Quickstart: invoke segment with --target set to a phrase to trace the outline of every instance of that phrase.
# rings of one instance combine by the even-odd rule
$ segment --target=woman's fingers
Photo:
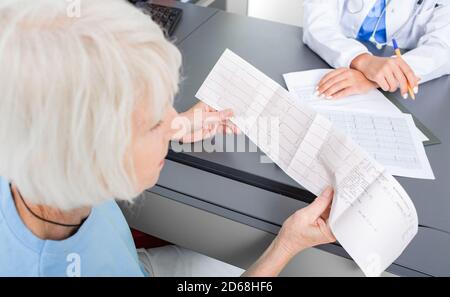
[[[324,76],[319,82],[317,86],[319,87],[316,89],[320,89],[320,86],[324,85],[329,80],[339,76],[341,74],[347,70],[346,68],[338,68],[338,69],[331,71]]]
[[[390,92],[394,92],[398,89],[399,85],[399,84],[393,73],[393,68],[389,69],[384,73],[385,79],[387,81],[388,85],[388,90],[386,90]]]
[[[332,99],[334,100],[343,98],[351,95],[356,94],[358,93],[356,89],[353,87],[347,87],[334,94]]]
[[[415,93],[419,92],[418,91],[418,85],[419,79],[409,65],[401,58],[398,58],[397,56],[396,61],[404,75],[405,75],[407,79],[409,84]]]
[[[201,136],[200,135],[196,135],[197,138],[201,137],[196,141],[207,139],[214,136],[218,133],[229,134],[237,134],[241,133],[241,130],[235,125],[229,121],[227,120],[228,121],[223,121],[219,123],[215,123],[209,124],[204,128],[201,134]]]
[[[335,242],[336,240],[336,238],[335,237],[331,231],[330,227],[327,224],[323,219],[319,218],[317,222],[319,228],[324,237],[326,238],[328,242]]]
[[[204,129],[200,129],[193,132],[182,137],[181,141],[184,143],[193,143],[204,139],[204,135],[206,134],[206,130],[205,132]]]
[[[224,134],[237,134],[236,129],[237,129],[236,127],[225,122],[222,122],[219,127],[218,132],[220,132]]]
[[[218,127],[217,131],[222,131],[222,133],[232,134],[231,133],[237,134],[241,133],[240,129],[229,120],[234,116],[234,113],[232,109],[228,109],[218,112],[210,112],[205,122],[205,125],[216,124]]]
[[[201,132],[199,136],[200,138],[195,141],[199,141],[210,138],[217,134],[220,127],[221,126],[220,123],[216,123],[214,124],[210,124],[206,127],[204,129],[200,130]]]
[[[378,79],[377,79],[376,83],[379,85],[382,90],[386,92],[390,90],[389,89],[390,87],[388,82],[384,76],[382,76]]]
[[[408,64],[401,58],[397,57],[393,57],[386,61],[383,68],[384,68],[383,72],[378,74],[376,81],[381,88],[385,91],[395,92],[399,87],[401,93],[403,97],[407,97],[408,91],[408,86],[412,86],[411,87],[416,94],[418,91],[418,84],[419,80]]]
[[[324,82],[323,84],[319,85],[315,95],[317,96],[326,97],[332,95],[330,94],[329,93],[329,89],[339,83],[346,80],[347,78],[344,74],[343,72],[342,74],[334,77]]]
[[[344,80],[339,81],[332,85],[323,93],[326,99],[334,99],[335,94],[347,88],[352,86],[352,81],[348,79],[342,79]]]
[[[334,194],[333,191],[332,187],[328,186],[322,193],[322,194],[315,199],[308,207],[309,216],[315,220],[316,219],[320,217],[327,209],[331,204],[332,199]]]
[[[182,142],[187,143],[195,142],[212,137],[219,131],[228,131],[234,133],[240,133],[240,130],[232,124],[230,120],[234,115],[233,109],[227,109],[218,111],[203,102],[199,102],[187,112],[183,113],[187,122],[188,130],[186,134],[180,137]]]
[[[219,121],[224,121],[229,119],[233,117],[234,115],[234,113],[232,109],[226,109],[224,110],[215,112],[211,112],[207,114],[207,118],[208,117],[214,118],[212,119],[218,118]]]
[[[237,126],[229,121],[226,122],[221,125],[224,127],[224,133],[231,134],[241,134],[242,132]]]
[[[401,95],[406,99],[408,95],[408,82],[406,77],[400,68],[401,67],[398,67],[394,68],[394,76],[397,81],[399,86]]]
[[[229,120],[227,120],[227,121],[223,123],[229,130],[230,128],[231,133],[236,134],[241,134],[242,132],[238,127]]]
[[[327,221],[329,218],[331,210],[331,203],[326,210],[322,213],[320,217],[325,221]]]
[[[210,124],[218,124],[220,123],[228,120],[234,116],[233,110],[231,109],[227,109],[220,111],[206,112],[206,113],[202,115],[202,125],[203,127]]]

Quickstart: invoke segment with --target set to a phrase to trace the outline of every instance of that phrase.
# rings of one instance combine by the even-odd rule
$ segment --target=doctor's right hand
[[[396,57],[389,57],[389,58],[373,56],[369,54],[362,54],[354,59],[351,64],[351,68],[361,71],[368,79],[378,84],[378,86],[385,91],[394,92],[399,88],[402,96],[406,99],[408,96],[408,83],[415,93],[418,94],[418,84],[420,80],[415,74],[411,68],[402,58]]]

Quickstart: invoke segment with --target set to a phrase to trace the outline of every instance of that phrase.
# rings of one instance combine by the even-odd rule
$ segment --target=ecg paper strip
[[[341,110],[328,108],[324,109],[318,108],[316,111],[328,118],[334,125],[337,128],[349,135],[354,141],[368,152],[374,159],[380,163],[393,175],[415,178],[430,179],[434,179],[434,175],[426,154],[423,144],[417,137],[414,122],[411,115],[405,114],[374,115],[367,112],[346,112]]]
[[[329,220],[330,227],[338,240],[366,275],[378,276],[399,256],[417,233],[418,223],[417,213],[412,202],[402,187],[379,163],[374,160],[348,136],[336,129],[328,119],[307,106],[292,100],[290,93],[230,50],[226,50],[212,70],[199,90],[196,97],[216,109],[233,108],[235,113],[234,122],[251,140],[285,172],[308,190],[317,195],[328,185],[334,186],[335,192]],[[277,127],[277,133],[273,132],[272,126]]]
[[[289,91],[294,95],[293,97],[303,103],[307,103],[315,108],[325,108],[329,107],[334,108],[345,108],[345,112],[366,110],[372,113],[385,114],[395,114],[393,113],[403,114],[400,110],[378,90],[371,90],[364,94],[357,94],[345,97],[338,100],[326,100],[315,95],[316,87],[322,78],[333,69],[315,69],[313,70],[303,71],[284,74],[283,77],[287,86]],[[421,141],[425,141],[430,140],[423,133],[421,130],[414,126]]]

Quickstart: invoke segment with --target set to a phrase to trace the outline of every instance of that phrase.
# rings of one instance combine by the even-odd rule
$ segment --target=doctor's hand
[[[177,140],[186,143],[191,143],[207,139],[219,133],[236,134],[240,133],[240,131],[230,120],[234,115],[233,110],[229,109],[218,111],[209,106],[203,102],[199,102],[187,111],[178,115],[173,121],[171,127],[173,131],[173,135],[172,140]]]
[[[378,87],[377,84],[369,80],[359,71],[354,69],[344,68],[340,68],[330,72],[323,77],[318,84],[315,95],[322,98],[331,99],[339,99],[348,96],[358,94],[363,94],[369,91]]]
[[[415,74],[411,68],[402,58],[396,57],[391,57],[387,58],[383,57],[378,57],[367,54],[362,54],[354,59],[351,64],[351,68],[361,71],[368,79],[374,82],[385,91],[394,92],[399,88],[402,96],[406,99],[408,98],[408,83],[415,93],[418,94],[418,84],[420,80]]]

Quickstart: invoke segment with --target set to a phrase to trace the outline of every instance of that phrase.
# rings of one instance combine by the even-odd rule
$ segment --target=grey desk
[[[308,204],[314,197],[274,165],[260,162],[261,153],[205,153],[175,153],[171,152],[158,184],[149,191],[181,203],[271,234],[276,234],[284,220],[296,210]],[[180,93],[175,102],[176,109],[183,112],[196,102],[194,95],[225,48],[230,48],[275,80],[284,86],[282,74],[287,72],[327,67],[326,63],[301,43],[302,29],[295,27],[239,16],[219,11],[178,44],[184,58],[184,78]],[[406,250],[387,271],[400,275],[450,275],[450,128],[450,78],[446,77],[423,85],[416,101],[402,101],[412,113],[436,134],[443,144],[426,147],[427,153],[437,179],[432,181],[398,178],[410,195],[418,211],[420,225],[418,234]],[[138,213],[127,214],[130,224],[144,231],[148,226],[145,210]],[[350,258],[338,244],[322,245],[320,249],[345,258]],[[224,145],[231,139],[224,139]]]

